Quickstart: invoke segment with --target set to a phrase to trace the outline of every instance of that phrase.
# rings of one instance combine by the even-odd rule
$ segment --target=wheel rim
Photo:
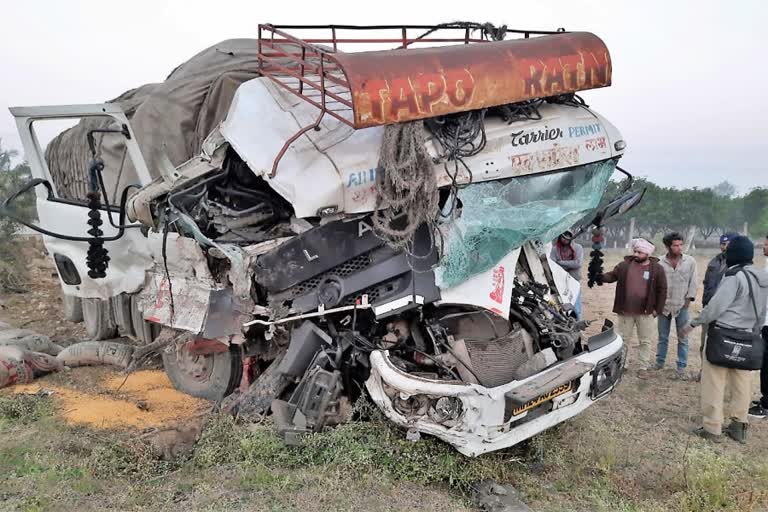
[[[214,368],[214,354],[200,355],[193,355],[188,349],[186,344],[176,349],[176,362],[179,369],[186,377],[196,382],[209,382]]]

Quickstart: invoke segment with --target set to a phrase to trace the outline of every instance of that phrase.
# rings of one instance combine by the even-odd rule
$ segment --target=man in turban
[[[651,358],[651,341],[656,330],[655,318],[663,313],[667,297],[667,284],[665,272],[658,259],[652,256],[655,248],[652,243],[639,237],[631,242],[633,254],[628,256],[611,271],[599,276],[599,281],[606,283],[617,283],[613,310],[618,316],[618,325],[619,331],[627,345],[636,329],[639,341],[639,364],[638,377],[645,378],[652,367]]]

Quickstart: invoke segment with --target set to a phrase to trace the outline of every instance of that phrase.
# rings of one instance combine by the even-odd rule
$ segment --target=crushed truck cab
[[[614,389],[623,373],[625,345],[608,319],[580,318],[581,285],[549,258],[548,242],[567,229],[593,230],[597,253],[601,224],[638,203],[642,193],[624,195],[601,209],[604,192],[627,145],[617,128],[583,102],[576,92],[611,85],[611,59],[603,41],[589,33],[515,31],[468,23],[455,23],[429,27],[282,27],[260,24],[258,39],[223,42],[179,67],[164,84],[144,86],[100,107],[13,109],[36,180],[24,190],[37,187],[41,229],[67,294],[88,302],[102,338],[119,331],[150,344],[162,330],[164,367],[177,389],[223,403],[224,409],[248,419],[272,412],[278,432],[288,442],[351,419],[353,403],[366,393],[388,418],[414,436],[433,435],[470,457],[512,446],[578,414]],[[35,122],[69,116],[86,118],[43,147],[33,128]],[[151,121],[189,127],[192,112],[197,124],[183,143],[165,145]],[[369,45],[378,51],[345,52]],[[586,334],[594,320],[603,328]],[[168,104],[167,119],[156,116]]]

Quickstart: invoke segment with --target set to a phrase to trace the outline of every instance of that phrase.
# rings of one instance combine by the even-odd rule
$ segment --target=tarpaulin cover
[[[199,53],[173,70],[163,83],[145,85],[127,92],[112,101],[120,105],[126,113],[151,174],[157,178],[160,154],[165,152],[175,167],[199,153],[203,141],[226,115],[237,87],[245,81],[258,77],[257,41],[253,39],[234,39],[219,43]],[[83,200],[87,191],[87,165],[91,157],[86,142],[86,132],[95,128],[116,127],[108,117],[84,118],[75,126],[57,136],[46,148],[45,156],[60,197]],[[112,135],[96,135],[101,157],[105,162],[104,178],[112,201],[116,200],[125,185],[137,183],[138,178],[120,136]]]
[[[450,288],[492,267],[506,255],[530,240],[548,241],[570,228],[598,206],[616,164],[615,160],[607,160],[568,170],[540,175],[473,184],[458,191],[463,206],[461,216],[443,227],[445,238],[444,257],[436,273],[438,286],[442,288]]]

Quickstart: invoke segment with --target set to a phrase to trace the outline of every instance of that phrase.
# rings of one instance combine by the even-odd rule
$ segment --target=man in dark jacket
[[[633,256],[628,256],[611,271],[598,277],[604,283],[617,282],[613,311],[618,315],[618,328],[627,346],[636,328],[639,340],[639,355],[640,369],[637,375],[644,379],[651,368],[651,340],[656,329],[655,318],[663,313],[667,297],[667,284],[665,272],[658,259],[652,257],[655,247],[645,239],[636,239],[632,241]]]
[[[724,233],[720,238],[720,247],[721,253],[714,257],[709,263],[707,267],[703,283],[704,287],[703,300],[703,306],[706,306],[714,295],[720,283],[727,268],[725,257],[725,252],[729,243],[734,238],[739,234],[732,232]]]
[[[749,416],[758,419],[765,419],[768,415],[768,350],[765,350],[763,365],[760,371],[760,386],[761,398],[753,402],[749,410]],[[768,273],[768,236],[767,236],[763,243],[763,253],[766,258],[765,272]],[[765,324],[762,329],[762,336],[768,345],[768,311],[767,309]]]

